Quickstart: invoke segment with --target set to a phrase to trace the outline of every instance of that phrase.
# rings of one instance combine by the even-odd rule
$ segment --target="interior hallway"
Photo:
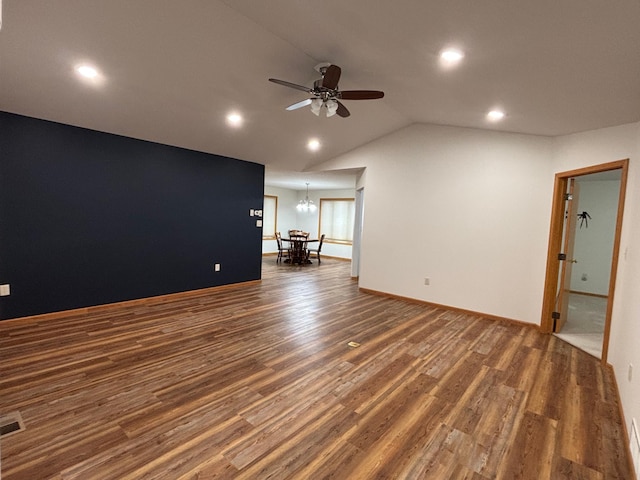
[[[602,351],[605,323],[607,303],[607,299],[602,297],[572,293],[571,292],[569,302],[569,309],[567,321],[560,332],[555,334],[558,337],[571,344],[600,359],[602,356]]]

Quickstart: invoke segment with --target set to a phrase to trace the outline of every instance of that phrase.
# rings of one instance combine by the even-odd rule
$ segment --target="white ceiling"
[[[310,188],[326,188],[335,173],[325,174],[325,184],[302,171],[415,122],[493,129],[541,135],[557,135],[640,121],[640,0],[409,0],[385,1],[229,0],[4,0],[0,44],[0,110],[2,110],[266,164],[268,184],[303,189],[305,180],[311,182]],[[315,116],[306,108],[289,112],[283,108],[306,97],[305,93],[268,82],[270,77],[310,86],[318,75],[313,66],[326,61],[342,66],[340,89],[374,89],[386,92],[383,100],[343,101],[352,113],[349,118]],[[467,55],[458,69],[442,69],[436,57],[445,46],[457,46]],[[78,62],[93,62],[102,72],[101,82],[81,82],[73,71]],[[225,115],[235,109],[245,117],[243,128],[232,130],[225,124]],[[502,107],[508,115],[500,124],[488,124],[483,115],[493,107]],[[319,138],[323,148],[314,154],[305,148],[309,137]],[[353,171],[346,182],[353,185]]]

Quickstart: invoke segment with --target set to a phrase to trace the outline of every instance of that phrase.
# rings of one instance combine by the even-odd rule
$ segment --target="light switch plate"
[[[2,284],[4,285],[0,285],[0,296],[9,296],[10,294],[10,284]]]

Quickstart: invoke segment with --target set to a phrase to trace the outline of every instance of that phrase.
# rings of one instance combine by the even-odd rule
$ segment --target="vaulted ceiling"
[[[431,123],[551,136],[640,121],[640,0],[437,0],[366,1],[248,0],[4,0],[0,38],[0,110],[12,112],[265,164],[272,184],[304,187],[302,171],[412,123]],[[324,61],[341,66],[340,90],[369,89],[385,91],[383,100],[343,101],[352,114],[348,118],[315,116],[308,107],[286,112],[285,107],[308,97],[305,92],[268,82],[271,77],[311,87],[319,75],[313,68]],[[465,53],[461,64],[447,69],[438,58],[442,48],[454,47]],[[99,75],[91,80],[79,77],[74,69],[81,64],[94,65]],[[488,122],[486,112],[499,107],[507,114],[501,122]],[[226,115],[233,111],[243,116],[240,128],[227,125]],[[313,152],[306,148],[309,138],[319,139],[320,150]],[[332,176],[325,176],[326,186],[319,176],[316,188],[328,186]]]

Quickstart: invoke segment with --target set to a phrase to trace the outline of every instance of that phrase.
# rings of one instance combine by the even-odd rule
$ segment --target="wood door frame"
[[[556,293],[555,312],[560,312],[560,318],[556,319],[552,328],[553,332],[561,331],[567,320],[570,295],[569,293],[570,289],[574,258],[574,249],[577,219],[577,209],[579,205],[579,193],[580,187],[574,176],[567,179],[567,190],[565,194],[564,205],[565,215],[563,227],[562,252],[565,256],[565,260],[558,264],[560,272],[558,284],[558,289]]]
[[[549,238],[541,322],[540,329],[543,333],[552,333],[553,325],[552,313],[554,309],[560,268],[558,257],[562,247],[562,238],[565,210],[564,194],[566,191],[569,178],[620,169],[621,173],[619,196],[608,294],[602,354],[601,360],[605,365],[607,362],[608,348],[618,263],[627,179],[629,158],[607,163],[564,172],[556,173],[555,177]]]

